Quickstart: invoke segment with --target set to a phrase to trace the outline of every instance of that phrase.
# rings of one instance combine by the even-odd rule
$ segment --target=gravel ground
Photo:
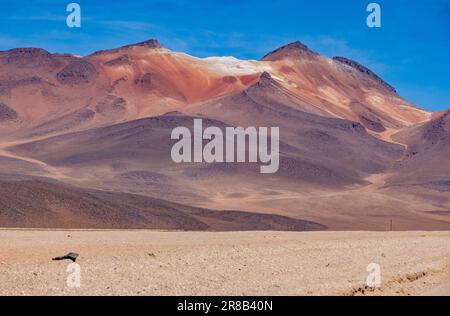
[[[0,230],[0,295],[425,295],[450,295],[450,232],[411,232],[389,233],[345,232],[292,233],[270,232],[206,233],[192,232],[122,231],[54,231]],[[77,261],[80,267],[80,288],[68,286],[67,280],[72,274],[66,271],[70,261],[52,261],[53,257],[64,255],[69,252],[76,252],[81,255]],[[382,285],[377,289],[366,288],[365,283],[368,275],[367,268],[372,262],[380,265]]]

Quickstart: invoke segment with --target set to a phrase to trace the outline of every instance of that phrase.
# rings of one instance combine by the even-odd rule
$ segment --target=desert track
[[[57,168],[50,165],[40,160],[13,153],[7,149],[10,147],[19,145],[29,142],[27,141],[22,141],[18,142],[14,142],[0,143],[0,158],[3,157],[17,160],[23,162],[30,163],[42,168],[45,173],[45,176],[60,180],[69,179],[61,170],[61,168]]]

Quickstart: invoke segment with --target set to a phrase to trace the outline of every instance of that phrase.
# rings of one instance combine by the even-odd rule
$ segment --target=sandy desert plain
[[[305,233],[289,232],[170,232],[143,230],[139,231],[77,230],[0,230],[0,295],[47,295],[51,296],[100,295],[137,295],[141,296],[168,295],[241,295],[245,296],[260,295],[301,295],[450,295],[450,232],[309,232]],[[70,251],[78,252],[80,256],[77,261],[81,269],[81,283],[79,288],[68,288],[66,269],[70,261],[54,262],[52,258]],[[381,266],[382,286],[373,290],[366,287],[367,267],[372,262]]]

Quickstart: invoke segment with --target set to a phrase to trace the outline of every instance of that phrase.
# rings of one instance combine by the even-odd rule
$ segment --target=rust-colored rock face
[[[71,85],[86,84],[93,83],[97,74],[96,70],[94,65],[85,61],[79,60],[81,61],[74,61],[69,64],[65,67],[59,72],[57,74],[57,78],[58,82],[64,85]]]
[[[0,96],[4,96],[3,103],[7,104],[23,119],[19,128],[24,129],[85,107],[92,108],[106,96],[111,95],[126,101],[129,105],[123,115],[123,120],[132,120],[176,110],[182,110],[190,105],[241,92],[257,82],[262,74],[269,74],[283,91],[287,91],[297,98],[295,102],[309,105],[324,115],[359,122],[382,138],[386,131],[394,131],[409,125],[425,121],[429,118],[429,113],[414,106],[397,95],[394,89],[371,71],[358,63],[341,57],[329,59],[318,54],[299,42],[286,45],[268,54],[260,61],[243,61],[228,57],[214,57],[201,59],[167,50],[156,39],[115,49],[100,51],[84,58],[70,55],[51,54],[42,49],[22,48],[0,52],[0,67],[4,70],[0,75]],[[100,125],[109,118],[104,110]],[[118,116],[114,114],[111,119],[114,123]]]

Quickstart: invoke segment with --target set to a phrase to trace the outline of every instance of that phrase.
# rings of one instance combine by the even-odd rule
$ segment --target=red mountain
[[[150,228],[210,230],[257,229],[299,230],[332,229],[389,229],[391,219],[397,229],[450,229],[450,186],[446,161],[447,153],[448,113],[435,114],[415,106],[398,95],[394,88],[365,66],[343,57],[328,58],[313,51],[298,41],[271,52],[259,61],[220,57],[198,58],[166,49],[154,39],[145,42],[80,57],[66,54],[51,54],[41,49],[23,48],[0,52],[0,162],[0,227]],[[179,126],[191,126],[194,117],[201,117],[211,126],[279,126],[281,135],[279,173],[262,176],[253,164],[174,164],[170,157],[172,128]]]

